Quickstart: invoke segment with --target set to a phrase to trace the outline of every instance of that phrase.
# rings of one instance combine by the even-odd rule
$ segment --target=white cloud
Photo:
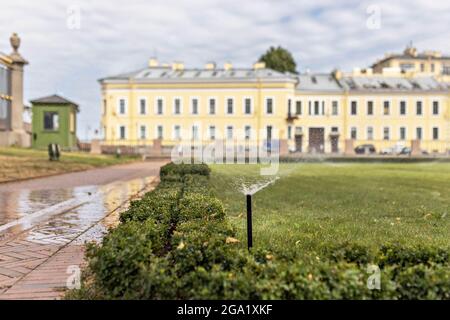
[[[60,91],[70,98],[80,103],[82,112],[79,119],[80,137],[84,136],[87,126],[98,129],[100,104],[98,78],[112,74],[139,68],[145,65],[148,59],[156,53],[159,59],[165,61],[182,60],[190,67],[200,66],[207,61],[212,60],[222,63],[228,60],[239,66],[249,66],[271,45],[282,45],[292,51],[301,70],[329,71],[335,67],[349,69],[355,66],[367,66],[386,52],[399,51],[412,39],[420,50],[435,49],[450,53],[449,31],[446,22],[450,12],[450,3],[446,1],[415,0],[407,1],[333,1],[329,0],[307,1],[289,0],[283,1],[195,0],[185,1],[163,0],[129,0],[125,2],[114,0],[62,0],[44,0],[38,1],[16,0],[3,5],[0,23],[0,50],[9,52],[8,37],[13,32],[18,32],[22,39],[21,53],[31,62],[26,71],[26,98],[30,99]],[[381,29],[371,30],[366,28],[367,10],[368,5],[378,5],[381,10]],[[81,30],[71,30],[67,28],[67,7],[77,5],[81,8]]]

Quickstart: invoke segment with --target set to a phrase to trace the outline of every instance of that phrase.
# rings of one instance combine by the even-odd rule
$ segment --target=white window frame
[[[181,133],[182,129],[181,125],[175,124],[174,126],[173,124],[172,133],[172,139],[176,141],[180,140],[182,139],[182,135]],[[179,129],[179,135],[177,138],[176,130],[177,126]]]
[[[156,98],[155,96],[154,114],[158,116],[163,116],[165,112],[165,98],[161,96],[157,96]],[[158,100],[161,100],[162,102],[162,112],[160,115],[158,112]]]
[[[340,104],[338,99],[331,99],[331,113],[330,111],[331,116],[339,116],[340,110]],[[337,112],[335,115],[333,112],[334,107],[333,105],[335,101],[337,105],[336,108],[337,106]]]
[[[207,114],[210,115],[217,115],[219,110],[218,105],[218,101],[217,97],[208,97],[207,102]],[[215,101],[215,112],[213,113],[209,112],[211,111],[210,105],[210,101],[213,100]]]
[[[352,99],[351,101],[350,99],[349,115],[352,116],[358,116],[359,112],[359,105],[358,100],[354,99]],[[356,104],[356,114],[353,114],[352,111],[352,103],[355,102]]]
[[[252,126],[250,125],[244,125],[244,140],[251,140],[252,138]],[[249,128],[249,134],[247,138],[247,135],[247,128]]]
[[[376,106],[375,99],[371,98],[365,100],[365,114],[370,117],[375,116],[376,112]],[[369,102],[372,102],[372,114],[369,114],[369,107],[368,109]]]
[[[438,117],[441,113],[441,100],[439,99],[432,99],[431,102],[431,113],[430,111],[431,116],[436,117]],[[434,102],[437,102],[438,104],[438,112],[436,115],[434,112]]]
[[[200,97],[196,96],[192,96],[194,97],[190,97],[190,114],[196,116],[200,114]],[[194,113],[193,102],[195,100],[197,100],[197,113]]]
[[[392,99],[382,99],[382,114],[385,118],[386,117],[392,116]],[[385,114],[384,111],[384,106],[385,102],[388,102],[388,108],[389,106],[388,111],[389,111],[388,114]]]
[[[155,139],[159,139],[158,130],[160,126],[162,129],[162,135],[161,139],[163,140],[164,138],[164,125],[159,124],[155,126],[155,136],[154,134]]]
[[[355,126],[353,126],[349,128],[349,138],[352,140],[358,140],[358,128]],[[352,137],[352,133],[353,129],[355,129],[356,135],[356,137],[354,138]]]
[[[244,96],[242,102],[243,100],[243,107],[242,111],[243,115],[248,116],[252,116],[254,112],[254,106],[253,97],[248,96]],[[246,113],[246,100],[250,100],[250,113]]]
[[[236,110],[235,98],[233,97],[225,97],[225,101],[224,105],[225,107],[224,114],[227,115],[234,115],[236,112],[235,108]],[[228,100],[232,100],[232,113],[229,113],[228,110]]]
[[[385,141],[391,141],[392,139],[392,131],[390,126],[383,126],[382,129],[382,140]],[[388,129],[388,139],[385,139],[385,129]]]
[[[400,126],[399,129],[399,140],[402,141],[407,141],[408,131],[406,126]],[[402,139],[401,133],[402,129],[403,128],[405,132],[405,137]]]
[[[183,101],[182,97],[176,96],[177,97],[173,97],[172,102],[172,114],[176,116],[181,116],[183,113]],[[179,113],[176,113],[176,100],[179,100],[180,105],[179,106],[180,108]]]
[[[430,140],[434,141],[438,141],[440,140],[441,132],[441,131],[439,126],[433,126],[431,129],[431,138]],[[437,134],[438,136],[436,140],[434,137],[434,129],[437,129]]]
[[[265,97],[264,98],[264,114],[270,116],[274,116],[276,112],[275,109],[275,97],[271,96],[267,96]],[[273,100],[272,101],[272,113],[268,113],[267,106],[268,106],[267,104],[269,99]]]
[[[209,140],[213,140],[211,141],[217,140],[217,127],[214,125],[209,125],[208,128],[208,136]],[[212,136],[212,130],[210,129],[214,128],[214,139]]]
[[[127,140],[128,138],[127,126],[125,125],[120,124],[118,125],[117,126],[117,139],[120,140]],[[121,127],[124,127],[124,138],[121,137]]]
[[[138,140],[146,140],[148,138],[148,134],[147,125],[143,124],[139,124],[138,127],[137,134]],[[142,139],[141,133],[141,129],[144,128],[145,128],[145,134],[143,138]]]
[[[408,115],[408,104],[407,100],[403,99],[400,99],[399,102],[398,107],[399,105],[399,116],[403,117]],[[401,105],[403,101],[405,104],[405,114],[402,114],[401,111]]]
[[[374,126],[367,126],[366,129],[366,140],[371,141],[375,140],[375,133]],[[369,130],[370,128],[372,132],[372,136],[370,138],[369,134]]]
[[[414,115],[417,116],[423,117],[425,114],[425,104],[423,99],[417,99],[415,100],[414,109]],[[417,103],[420,102],[421,102],[421,114],[417,114]]]
[[[225,128],[225,140],[233,140],[235,136],[234,127],[233,125],[226,125]],[[228,129],[231,128],[232,132],[232,136],[233,137],[229,138],[228,132],[229,134]]]
[[[191,127],[191,133],[190,131],[191,140],[195,141],[199,141],[201,136],[200,130],[200,126],[197,124],[192,124]],[[194,128],[196,128],[196,132],[197,136],[195,138],[194,133]]]
[[[418,126],[416,127],[415,128],[415,139],[420,141],[424,140],[424,131],[422,126]],[[420,129],[421,135],[421,137],[419,138],[417,133],[418,131],[418,129]]]
[[[137,102],[138,106],[137,110],[138,115],[142,116],[143,115],[147,115],[148,113],[148,99],[145,97],[138,97],[138,104]],[[145,101],[145,112],[143,113],[141,113],[141,101]]]
[[[117,105],[116,112],[118,116],[127,116],[128,114],[128,98],[123,96],[122,97],[118,97],[116,103],[117,101]],[[125,112],[123,113],[120,112],[120,101],[123,100],[124,100],[124,104]]]

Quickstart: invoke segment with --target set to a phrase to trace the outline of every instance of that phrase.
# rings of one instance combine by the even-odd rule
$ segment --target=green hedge
[[[324,248],[321,252],[321,258],[303,262],[295,256],[295,251],[287,250],[282,256],[261,250],[247,251],[246,246],[236,239],[236,231],[227,220],[223,203],[213,196],[208,186],[209,168],[204,165],[179,165],[169,164],[161,169],[161,182],[157,189],[145,195],[141,200],[132,202],[129,209],[121,214],[121,224],[104,238],[101,245],[89,245],[87,251],[88,267],[83,273],[82,289],[68,292],[67,298],[86,299],[450,299],[450,275],[448,250],[424,247],[410,248],[395,244],[385,245],[376,252],[371,252],[366,247],[355,244],[346,243]],[[381,290],[368,290],[367,285],[368,274],[366,267],[371,263],[381,266]]]

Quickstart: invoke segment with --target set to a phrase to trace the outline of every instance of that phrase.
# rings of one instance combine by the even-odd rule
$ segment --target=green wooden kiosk
[[[76,147],[77,143],[76,132],[77,125],[76,118],[79,108],[77,104],[65,98],[58,95],[49,96],[37,99],[31,101],[32,107],[32,147],[42,149],[47,148],[49,144],[59,144],[61,148],[71,149]]]

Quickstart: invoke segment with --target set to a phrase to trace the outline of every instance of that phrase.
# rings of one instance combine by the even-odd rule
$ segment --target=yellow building
[[[201,69],[186,69],[180,62],[169,65],[159,65],[155,59],[150,59],[148,67],[138,71],[101,79],[102,99],[102,125],[105,145],[126,146],[151,146],[157,139],[163,146],[170,147],[187,140],[208,143],[212,141],[233,141],[238,145],[254,144],[261,146],[269,139],[278,139],[283,154],[289,152],[340,153],[352,151],[354,147],[365,144],[374,145],[376,152],[397,153],[404,147],[410,147],[412,142],[428,153],[448,153],[450,149],[450,84],[435,76],[422,74],[418,76],[393,71],[377,73],[371,69],[354,71],[348,74],[337,71],[330,74],[284,74],[267,68],[259,62],[249,69],[235,68],[229,63],[220,68],[210,62]]]

